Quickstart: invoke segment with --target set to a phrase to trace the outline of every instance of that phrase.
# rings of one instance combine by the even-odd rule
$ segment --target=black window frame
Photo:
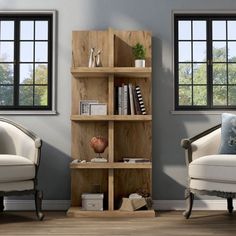
[[[0,12],[0,21],[15,21],[14,34],[14,77],[13,81],[14,93],[13,97],[14,100],[13,105],[9,106],[3,105],[0,104],[0,113],[6,111],[25,111],[25,112],[29,111],[29,113],[32,111],[53,111],[54,107],[53,89],[54,81],[53,83],[54,63],[54,55],[53,51],[54,45],[53,46],[54,40],[54,23],[55,25],[54,18],[54,12]],[[48,58],[46,62],[48,71],[47,72],[48,78],[47,76],[48,83],[47,81],[47,105],[43,106],[43,105],[27,105],[19,105],[19,101],[20,81],[20,69],[19,71],[20,63],[20,41],[28,41],[26,40],[20,40],[20,21],[34,21],[34,36],[35,34],[35,21],[39,21],[37,20],[44,21],[48,22],[48,40],[36,40],[35,38],[32,40],[27,40],[33,43],[35,50],[35,42],[40,41],[40,42],[44,41],[48,43],[47,54]],[[35,77],[32,84],[28,85],[33,87],[33,102],[34,100],[35,90],[35,86],[46,86],[46,85],[35,84]],[[33,64],[33,68],[35,69],[35,65],[38,62],[34,60],[31,62],[26,62],[23,64]],[[41,65],[45,62],[40,62]]]
[[[227,105],[223,105],[219,106],[213,105],[213,65],[212,61],[213,57],[212,48],[213,43],[212,34],[212,21],[217,20],[236,20],[236,14],[213,14],[211,13],[207,14],[191,13],[193,14],[187,13],[174,13],[174,70],[175,102],[175,110],[178,111],[193,111],[200,110],[198,111],[205,110],[232,110],[236,109],[236,105],[228,105],[228,89],[229,85],[228,80],[228,74],[227,77],[227,84],[224,85],[227,86]],[[206,43],[207,53],[206,51],[207,58],[206,63],[207,71],[206,69],[207,77],[207,105],[202,106],[198,105],[179,105],[179,60],[178,62],[179,55],[178,48],[179,44],[178,33],[178,24],[179,20],[186,20],[195,21],[202,20],[206,21]],[[228,65],[231,63],[228,61],[228,57],[226,57],[227,72],[228,70]],[[227,37],[226,40],[221,40],[226,42],[227,46],[230,40],[229,41]],[[194,85],[192,80],[191,89],[193,90]],[[193,64],[196,63],[191,59],[190,63]],[[193,38],[191,36],[191,40],[185,40],[193,42]],[[193,92],[192,93],[192,103],[193,101]],[[226,45],[226,54],[227,52],[227,47]],[[195,41],[201,41],[200,39]],[[192,52],[194,50],[191,48]],[[227,25],[226,28],[227,31]]]

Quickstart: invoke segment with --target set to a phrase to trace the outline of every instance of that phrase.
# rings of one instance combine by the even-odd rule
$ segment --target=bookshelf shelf
[[[128,212],[119,210],[122,199],[127,197],[132,193],[142,190],[148,191],[151,196],[152,184],[152,103],[151,33],[147,31],[128,31],[108,29],[103,31],[73,31],[72,36],[72,53],[73,61],[71,69],[72,81],[72,92],[71,129],[72,137],[71,154],[73,160],[79,159],[86,160],[86,163],[81,163],[73,162],[70,164],[71,174],[71,206],[67,213],[68,216],[77,217],[154,217],[155,213],[154,210],[141,210]],[[117,92],[122,85],[131,87],[130,91],[136,92],[138,86],[141,91],[146,113],[145,115],[116,115],[119,111],[118,99],[120,99]],[[82,202],[81,194],[93,192],[95,186],[99,186],[100,192],[104,194],[104,211],[85,211],[81,210]],[[93,136],[102,136],[108,139],[108,148],[101,155],[109,161],[106,163],[95,163],[90,161],[95,155],[89,143]],[[107,104],[107,115],[80,115],[80,102],[85,100],[92,100]],[[138,42],[144,45],[146,49],[146,68],[135,68],[132,52],[132,47]],[[95,48],[95,51],[102,49],[101,57],[102,67],[88,67],[88,63],[89,53],[91,48]],[[151,162],[139,163],[123,163],[123,157],[145,158]],[[134,103],[136,109],[135,112],[131,112],[131,105],[128,114],[141,114],[136,106],[140,106],[140,100],[135,99]],[[132,101],[132,95],[129,95],[129,102]],[[126,114],[123,109],[122,114]]]
[[[97,67],[93,68],[85,67],[72,67],[71,70],[72,75],[77,78],[80,77],[108,77],[109,79],[109,75],[114,75],[117,77],[125,76],[126,77],[131,77],[140,78],[149,77],[152,71],[151,72],[151,67],[142,68],[128,67]]]
[[[97,116],[91,115],[72,115],[71,118],[72,121],[82,121],[86,122],[103,121],[150,121],[152,120],[152,116],[150,115],[95,115]]]
[[[151,169],[152,167],[151,163],[116,163],[118,162],[110,163],[94,163],[88,162],[90,163],[72,163],[70,164],[70,168],[75,169]]]

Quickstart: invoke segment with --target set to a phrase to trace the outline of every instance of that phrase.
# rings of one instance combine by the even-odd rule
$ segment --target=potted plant
[[[146,50],[142,44],[138,43],[132,48],[132,49],[135,60],[135,67],[145,67],[145,62]]]

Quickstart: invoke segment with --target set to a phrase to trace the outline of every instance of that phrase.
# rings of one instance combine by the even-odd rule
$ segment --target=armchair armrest
[[[181,145],[185,150],[185,154],[186,164],[187,166],[194,160],[202,156],[214,154],[217,154],[219,149],[221,133],[221,128],[220,130],[221,125],[217,125],[191,138],[187,139],[182,139],[181,141]]]

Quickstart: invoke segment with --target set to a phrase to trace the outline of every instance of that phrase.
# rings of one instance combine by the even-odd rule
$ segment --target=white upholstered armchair
[[[39,220],[42,220],[44,216],[41,211],[42,197],[42,192],[38,190],[37,185],[37,174],[40,161],[40,153],[42,142],[40,138],[30,131],[19,125],[14,122],[4,118],[0,118],[0,211],[3,212],[4,208],[4,196],[17,195],[34,194],[35,198],[36,213]]]
[[[188,186],[185,192],[185,197],[187,201],[187,208],[184,214],[185,218],[189,218],[191,214],[193,203],[194,198],[194,194],[203,194],[216,196],[226,198],[227,200],[229,214],[233,212],[233,200],[236,196],[236,154],[219,154],[219,149],[221,141],[221,124],[214,127],[199,134],[194,137],[188,139],[184,139],[180,142],[182,146],[185,150],[186,164],[188,169]]]

